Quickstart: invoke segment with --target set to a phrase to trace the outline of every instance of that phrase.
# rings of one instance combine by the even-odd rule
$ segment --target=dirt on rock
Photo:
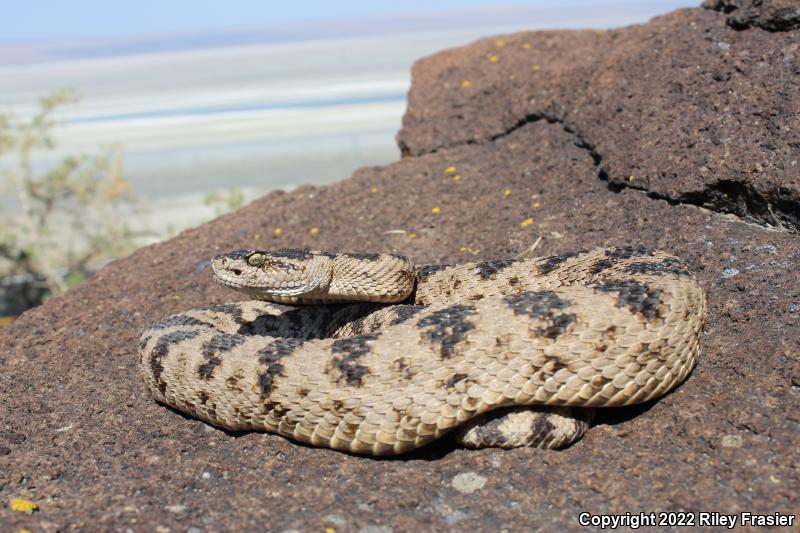
[[[0,333],[0,495],[0,529],[177,531],[267,530],[282,531],[577,530],[579,513],[616,514],[678,510],[729,513],[791,513],[800,509],[800,240],[796,232],[800,217],[800,53],[797,24],[773,23],[789,2],[716,1],[704,8],[680,10],[645,24],[607,32],[540,32],[498,36],[428,57],[416,63],[408,110],[398,139],[405,157],[389,166],[362,169],[341,183],[269,194],[242,209],[108,265],[88,281],[26,314]],[[549,255],[586,247],[633,244],[659,248],[682,257],[697,272],[710,300],[703,356],[689,380],[665,398],[642,406],[605,412],[583,440],[566,450],[461,450],[446,438],[407,456],[379,460],[300,445],[270,433],[227,433],[157,404],[148,395],[135,367],[139,332],[159,318],[185,309],[240,299],[210,282],[208,266],[211,255],[234,248],[310,247],[332,250],[399,252],[418,262],[465,262],[518,256],[538,241],[535,255]],[[13,497],[33,500],[40,509],[30,515],[10,510]],[[752,23],[730,23],[737,13]]]

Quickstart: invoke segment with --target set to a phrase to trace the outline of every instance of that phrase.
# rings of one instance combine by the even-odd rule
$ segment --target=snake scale
[[[248,295],[248,300],[187,311],[159,321],[143,333],[139,348],[139,369],[154,399],[211,423],[232,430],[266,430],[310,444],[362,454],[383,455],[407,452],[456,429],[457,440],[469,447],[563,446],[579,438],[590,422],[593,408],[632,405],[662,396],[686,378],[698,358],[706,311],[705,294],[694,275],[678,259],[662,252],[635,247],[586,250],[534,259],[489,261],[454,266],[438,265],[414,266],[407,258],[392,254],[340,254],[290,249],[268,251],[237,250],[213,258],[214,281]]]

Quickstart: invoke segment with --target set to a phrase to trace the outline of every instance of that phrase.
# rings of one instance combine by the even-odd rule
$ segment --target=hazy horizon
[[[571,0],[554,4],[540,0],[524,2],[508,0],[502,5],[485,6],[485,0],[439,0],[435,2],[406,1],[406,9],[392,12],[380,3],[363,3],[351,0],[339,2],[334,16],[325,16],[328,11],[317,9],[312,17],[305,15],[308,2],[303,3],[304,11],[269,12],[270,22],[236,18],[228,22],[212,19],[210,13],[194,9],[195,20],[173,14],[173,28],[161,22],[163,17],[134,21],[102,18],[92,25],[84,21],[92,11],[82,11],[81,6],[98,8],[93,0],[75,0],[69,3],[65,20],[57,18],[54,8],[65,9],[66,4],[51,0],[46,18],[32,12],[37,3],[15,3],[6,10],[7,19],[18,22],[0,34],[0,66],[99,57],[106,57],[259,44],[264,44],[442,30],[467,30],[476,28],[507,27],[542,29],[548,28],[603,27],[628,24],[681,7],[697,7],[697,0],[607,0],[603,1]],[[137,2],[136,15],[147,11],[146,6],[156,0]],[[223,12],[236,16],[237,10],[229,5]],[[176,10],[182,2],[174,0],[166,5]],[[358,8],[349,17],[343,7]],[[250,0],[234,0],[234,4],[250,4]],[[265,3],[258,2],[256,6],[264,9]],[[331,3],[323,2],[322,6],[330,8]]]

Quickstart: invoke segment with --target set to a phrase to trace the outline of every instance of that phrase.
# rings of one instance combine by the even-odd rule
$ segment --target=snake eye
[[[264,254],[256,252],[254,252],[247,257],[246,260],[249,265],[254,267],[258,267],[262,265],[265,259]]]

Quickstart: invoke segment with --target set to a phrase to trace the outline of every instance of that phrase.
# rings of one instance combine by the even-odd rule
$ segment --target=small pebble
[[[460,492],[467,494],[471,494],[478,490],[482,489],[485,485],[488,479],[474,472],[467,472],[456,475],[453,479],[451,485]]]
[[[740,272],[738,269],[731,267],[724,269],[721,274],[722,279],[726,279],[731,278],[739,274]]]
[[[359,530],[359,533],[393,533],[393,528],[386,526],[369,524]]]
[[[722,437],[721,442],[722,446],[728,448],[740,448],[743,443],[741,436],[737,435],[726,435]]]
[[[211,479],[211,473],[207,471],[206,471],[202,473],[201,477],[205,480]]]
[[[460,510],[456,510],[444,517],[445,523],[449,525],[453,525],[467,518],[467,514]]]
[[[334,514],[329,514],[323,517],[323,519],[326,522],[341,526],[345,525],[346,522],[345,518],[340,515]]]

